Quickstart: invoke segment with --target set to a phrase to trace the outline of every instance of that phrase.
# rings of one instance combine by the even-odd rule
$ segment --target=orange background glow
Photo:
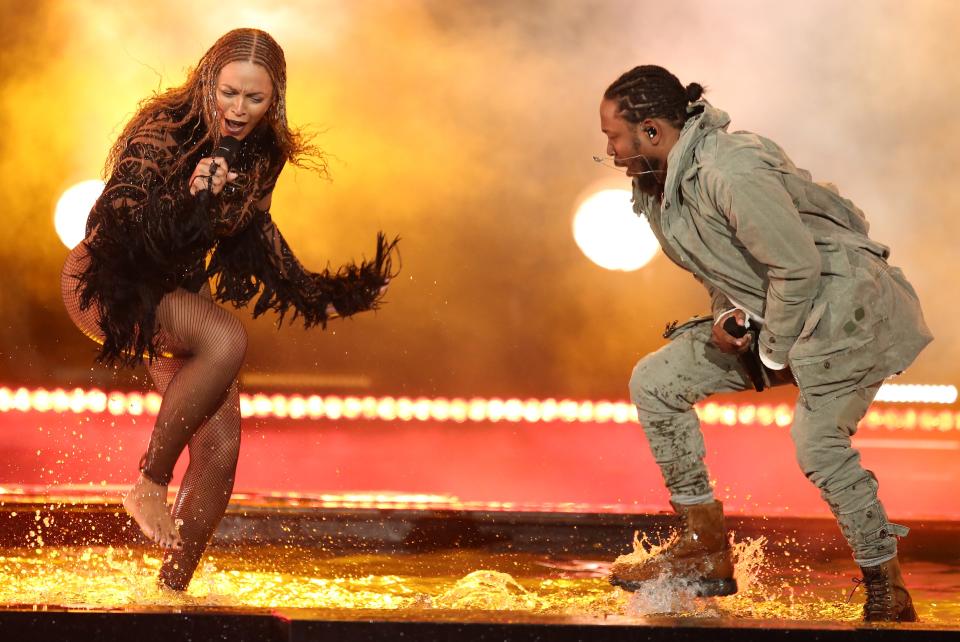
[[[403,269],[382,312],[331,325],[330,331],[274,330],[272,318],[248,323],[252,337],[246,372],[281,386],[291,376],[362,378],[369,390],[385,394],[624,397],[628,372],[639,357],[660,345],[663,323],[705,310],[707,299],[696,282],[660,257],[637,273],[613,273],[595,266],[578,250],[570,232],[573,207],[586,186],[615,174],[589,160],[605,148],[595,112],[606,84],[634,64],[654,62],[667,66],[684,82],[702,81],[713,103],[731,113],[734,126],[770,135],[818,179],[833,181],[868,214],[875,238],[893,246],[892,258],[916,285],[937,340],[903,379],[919,383],[956,383],[960,348],[954,328],[955,288],[947,287],[957,269],[958,195],[953,183],[960,163],[954,109],[960,90],[947,64],[960,50],[954,31],[960,11],[953,3],[812,2],[801,10],[767,2],[471,2],[409,0],[397,2],[234,2],[229,11],[199,11],[190,2],[0,2],[8,41],[0,58],[0,179],[5,200],[0,262],[8,276],[0,281],[0,381],[49,385],[108,385],[118,379],[90,364],[94,349],[71,325],[58,299],[58,272],[66,252],[53,232],[52,208],[63,188],[99,174],[109,144],[141,98],[178,82],[217,36],[238,25],[269,29],[288,54],[290,120],[313,130],[332,159],[332,182],[289,167],[280,179],[273,214],[305,265],[319,268],[370,252],[376,229],[403,236]]]

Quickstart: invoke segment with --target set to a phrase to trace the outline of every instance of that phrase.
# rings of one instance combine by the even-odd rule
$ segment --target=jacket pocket
[[[827,307],[827,301],[821,301],[813,306],[805,321],[800,333],[797,338],[797,341],[802,341],[808,339],[817,328],[822,317]]]
[[[790,358],[790,364],[798,366],[821,363],[827,360],[840,358],[875,341],[875,332],[870,332],[843,340],[817,339],[812,340],[808,337],[805,344],[811,348],[804,347],[790,351],[795,355]]]
[[[816,245],[821,261],[821,276],[836,277],[846,278],[851,276],[852,269],[846,248],[831,236],[827,236],[815,241]]]
[[[878,365],[876,355],[870,340],[831,354],[802,359],[792,359],[790,365],[799,387],[805,404],[811,409],[815,409],[840,396],[861,388],[880,382],[886,375]]]

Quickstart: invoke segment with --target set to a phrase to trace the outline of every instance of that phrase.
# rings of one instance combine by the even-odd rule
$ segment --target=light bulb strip
[[[242,417],[321,420],[357,420],[454,422],[562,423],[637,423],[635,408],[627,402],[483,398],[463,399],[357,396],[261,394],[240,394],[240,404]],[[156,392],[147,393],[74,389],[37,389],[0,387],[0,412],[81,413],[140,416],[156,416],[162,399]],[[710,426],[738,426],[745,425],[787,427],[793,423],[794,409],[790,404],[766,404],[706,402],[695,407],[702,424]],[[960,412],[949,409],[899,408],[884,405],[870,409],[860,426],[901,430],[946,431],[960,429]],[[926,391],[921,390],[923,398],[932,398]],[[952,388],[952,386],[931,386],[935,388]]]

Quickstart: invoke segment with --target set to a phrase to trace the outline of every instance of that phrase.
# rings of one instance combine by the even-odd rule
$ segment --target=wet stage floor
[[[859,620],[863,594],[859,589],[848,603],[846,599],[853,586],[850,563],[779,566],[753,541],[748,541],[746,559],[739,559],[738,579],[741,589],[737,595],[720,598],[694,598],[684,595],[683,587],[657,583],[641,594],[632,594],[610,586],[605,579],[607,560],[590,560],[517,553],[487,553],[470,549],[414,554],[329,556],[310,549],[263,547],[234,547],[209,554],[186,595],[158,589],[155,580],[160,561],[155,551],[136,547],[60,547],[49,549],[8,549],[0,552],[0,605],[6,608],[128,609],[133,608],[176,608],[278,610],[366,609],[395,611],[398,618],[434,613],[436,617],[455,620],[463,614],[517,611],[537,615],[626,620],[660,614],[707,618],[774,619],[852,622]],[[925,625],[960,628],[960,567],[928,562],[910,563],[908,582],[920,618]]]
[[[131,540],[129,530],[109,535],[101,522],[123,523],[122,515],[109,506],[100,506],[89,526],[99,543],[55,543],[57,511],[22,510],[15,533],[28,537],[26,545],[0,546],[0,631],[4,612],[259,614],[290,619],[401,622],[466,622],[646,626],[722,625],[733,627],[780,626],[858,626],[864,595],[862,587],[848,600],[858,570],[845,554],[835,554],[825,542],[793,529],[757,527],[764,522],[745,522],[734,528],[739,594],[721,598],[693,598],[682,584],[654,583],[641,593],[628,593],[606,583],[611,548],[629,548],[626,528],[637,516],[532,515],[482,514],[457,518],[442,512],[380,511],[345,515],[299,508],[294,515],[274,505],[229,516],[185,595],[157,588],[155,577],[160,564],[159,550]],[[899,630],[951,635],[960,629],[960,567],[952,527],[938,543],[903,563],[921,623],[895,627]],[[437,524],[454,522],[460,531],[472,519],[513,536],[484,537],[475,527],[469,537],[435,547],[406,533],[404,540],[385,541],[384,524],[417,524],[423,534],[443,532],[424,527],[424,515]],[[328,532],[344,535],[339,544],[327,534],[305,547],[304,524],[326,524]],[[379,533],[365,546],[355,546],[365,527]],[[661,532],[671,521],[661,515],[652,529]],[[64,526],[65,515],[59,515],[62,529],[76,529],[77,521]],[[33,522],[37,530],[20,533]],[[16,512],[7,510],[7,519],[16,519]],[[811,532],[824,528],[817,522]]]

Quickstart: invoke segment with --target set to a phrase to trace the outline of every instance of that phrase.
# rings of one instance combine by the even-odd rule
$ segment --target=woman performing
[[[62,290],[67,310],[79,329],[102,345],[98,360],[108,365],[133,367],[144,361],[163,402],[140,467],[141,475],[123,501],[125,509],[148,537],[167,549],[159,580],[170,589],[185,590],[227,505],[232,491],[240,443],[240,412],[237,376],[245,354],[246,338],[242,323],[214,300],[241,307],[255,299],[253,317],[274,309],[280,318],[301,316],[308,327],[377,307],[391,275],[394,245],[378,235],[375,259],[337,271],[309,272],[299,263],[270,217],[271,192],[286,161],[303,167],[304,159],[319,153],[287,124],[285,104],[286,72],[283,51],[269,34],[255,29],[238,29],[225,34],[207,51],[184,84],[144,101],[110,151],[105,170],[110,179],[88,218],[86,239],[70,253],[62,274]],[[177,458],[188,445],[190,461],[171,513],[167,505],[167,490]]]

